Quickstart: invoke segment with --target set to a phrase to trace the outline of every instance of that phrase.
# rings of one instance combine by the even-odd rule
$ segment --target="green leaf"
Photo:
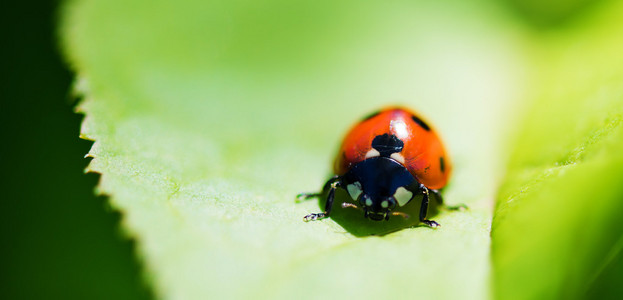
[[[87,0],[66,2],[61,33],[68,60],[80,77],[76,87],[85,98],[78,109],[85,114],[81,137],[94,141],[89,171],[102,173],[99,191],[110,196],[110,203],[124,214],[123,227],[137,242],[139,255],[146,266],[145,272],[159,296],[167,298],[227,298],[263,296],[267,298],[382,297],[409,295],[425,298],[486,298],[489,291],[489,232],[494,193],[503,160],[498,141],[513,102],[521,96],[517,88],[523,59],[517,30],[483,3],[471,7],[461,1],[442,3],[363,3],[359,1],[224,1],[110,1]],[[329,176],[333,156],[342,135],[354,121],[381,106],[403,103],[422,112],[441,133],[451,153],[456,171],[444,196],[448,203],[466,203],[471,209],[465,212],[442,212],[433,217],[444,226],[437,230],[417,226],[377,237],[341,226],[331,219],[305,224],[301,217],[320,208],[315,202],[294,204],[297,192],[318,190]]]
[[[623,139],[623,41],[623,23],[620,18],[623,7],[618,1],[586,15],[569,27],[542,33],[537,38],[537,75],[533,84],[535,98],[520,129],[508,167],[508,173],[499,193],[492,229],[493,260],[495,269],[495,295],[504,299],[596,298],[621,297],[607,292],[620,291],[621,261],[623,242]]]
[[[524,21],[530,22],[532,26],[542,27],[543,28],[567,25],[590,10],[598,6],[603,2],[609,2],[606,0],[558,0],[552,1],[518,0],[501,0],[508,6],[512,7],[514,13],[521,15]]]

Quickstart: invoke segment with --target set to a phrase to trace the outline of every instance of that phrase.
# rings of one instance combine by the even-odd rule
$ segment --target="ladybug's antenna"
[[[407,214],[403,212],[392,212],[391,215],[394,216],[401,216],[405,218],[406,219],[410,218],[411,217]]]
[[[362,209],[356,205],[352,203],[345,202],[343,203],[342,204],[342,208],[352,208],[360,210]]]

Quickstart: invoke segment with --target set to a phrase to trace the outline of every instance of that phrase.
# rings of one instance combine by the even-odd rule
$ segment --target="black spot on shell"
[[[430,127],[422,120],[416,116],[414,115],[412,115],[412,120],[416,123],[421,127],[427,131],[430,131]]]
[[[366,121],[380,114],[382,112],[380,111],[376,111],[368,115],[364,118],[363,117],[362,122],[365,121]]]
[[[439,159],[440,165],[440,169],[442,173],[445,172],[445,161],[443,157],[440,157]]]
[[[391,135],[386,133],[386,134],[376,136],[372,142],[372,147],[378,151],[382,157],[388,157],[394,153],[401,152],[404,146],[404,142],[399,139],[394,135]]]

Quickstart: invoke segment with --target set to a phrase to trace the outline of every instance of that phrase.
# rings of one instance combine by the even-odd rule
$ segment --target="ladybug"
[[[354,126],[344,138],[333,166],[334,176],[327,181],[321,193],[301,193],[296,198],[300,200],[314,198],[328,194],[324,212],[308,214],[304,218],[304,222],[326,218],[331,214],[336,188],[345,189],[352,199],[354,203],[346,202],[341,206],[363,210],[364,217],[375,221],[388,220],[392,216],[410,217],[398,209],[410,203],[417,195],[422,195],[419,217],[419,221],[432,228],[440,227],[438,222],[426,219],[431,193],[441,205],[443,202],[440,191],[448,182],[452,167],[438,134],[419,115],[405,108],[392,107],[371,114]],[[463,205],[452,209],[465,208]]]

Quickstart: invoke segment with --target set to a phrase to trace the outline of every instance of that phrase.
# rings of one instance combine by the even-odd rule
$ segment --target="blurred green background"
[[[151,293],[142,283],[140,267],[134,256],[133,243],[123,238],[119,228],[120,215],[108,208],[105,198],[92,196],[98,176],[82,174],[87,162],[83,157],[92,143],[77,139],[81,117],[73,113],[74,99],[68,96],[73,76],[64,66],[57,51],[56,26],[58,1],[42,1],[37,3],[2,3],[2,27],[6,32],[2,48],[2,117],[5,136],[0,156],[3,162],[2,233],[2,298],[130,298],[150,298]],[[553,115],[540,112],[567,111],[581,115],[586,106],[570,107],[564,101],[549,103],[548,99],[560,97],[564,92],[548,90],[548,85],[557,86],[550,74],[580,74],[585,66],[597,66],[594,70],[602,75],[568,79],[569,87],[578,86],[578,94],[585,93],[590,101],[601,105],[614,114],[604,120],[596,118],[581,121],[588,124],[578,135],[590,135],[596,130],[616,121],[620,101],[608,101],[613,97],[621,97],[620,90],[609,91],[610,87],[620,82],[620,56],[617,40],[623,38],[607,28],[620,28],[615,24],[599,24],[599,20],[590,20],[590,14],[601,8],[610,6],[612,1],[560,0],[547,2],[524,0],[497,1],[494,5],[505,12],[502,16],[523,29],[528,39],[536,46],[527,49],[529,55],[543,60],[542,69],[530,83],[540,82],[533,97],[545,99],[529,105],[534,113],[528,113],[527,120],[537,120],[532,124],[557,124],[549,129],[558,135],[569,123],[542,121]],[[621,222],[608,223],[610,236],[595,239],[604,243],[603,251],[587,255],[605,255],[608,259],[594,258],[596,262],[607,261],[584,293],[569,295],[565,290],[576,292],[574,277],[570,276],[561,282],[549,283],[546,275],[539,293],[529,295],[535,298],[597,297],[616,298],[621,295],[623,264],[620,242],[609,248],[620,232]],[[509,165],[511,172],[499,194],[499,199],[522,198],[513,192],[532,178],[540,178],[543,165],[560,161],[563,165],[587,158],[580,152],[568,152],[569,147],[544,153],[517,150],[509,151],[514,159]],[[605,169],[611,177],[603,181],[599,195],[620,199],[621,191],[611,188],[623,180],[620,176],[620,157],[607,156],[619,150],[620,143],[613,142],[609,149],[594,152],[606,152],[606,158],[597,157],[589,167],[598,176]],[[518,130],[516,145],[536,143],[553,148],[566,142],[575,147],[572,132],[568,141],[543,134],[530,135],[542,131],[539,127]],[[494,295],[505,298],[504,288],[521,290],[524,283],[535,280],[529,270],[505,276]],[[494,249],[516,246],[520,250],[527,238],[509,230],[516,239]],[[502,215],[515,208],[498,203],[496,214]],[[602,83],[606,94],[600,98],[588,90],[599,89]],[[604,30],[585,31],[584,24],[595,24]],[[581,263],[571,269],[579,273],[587,271],[587,266]],[[523,217],[536,213],[530,208],[515,213]],[[573,184],[583,180],[582,174],[571,174],[578,178],[568,181]],[[561,197],[556,191],[544,190],[552,198]],[[563,267],[553,272],[559,275],[570,271]],[[563,231],[572,221],[566,220],[562,228],[550,227]],[[559,57],[559,53],[571,53],[568,60]],[[252,62],[263,62],[255,57],[243,57]],[[615,220],[618,215],[615,210],[607,220]],[[594,144],[590,140],[582,145],[588,148]],[[576,36],[582,45],[574,47]],[[234,64],[237,57],[235,52],[230,58]],[[528,251],[540,248],[528,245]],[[259,50],[258,57],[268,54]],[[525,166],[536,166],[533,172]],[[509,269],[498,269],[501,275]],[[582,90],[582,83],[591,87]],[[510,269],[518,266],[510,262]],[[603,165],[611,159],[612,165]],[[559,185],[565,186],[564,177]],[[577,220],[579,225],[587,220]],[[578,196],[561,194],[565,197]]]

